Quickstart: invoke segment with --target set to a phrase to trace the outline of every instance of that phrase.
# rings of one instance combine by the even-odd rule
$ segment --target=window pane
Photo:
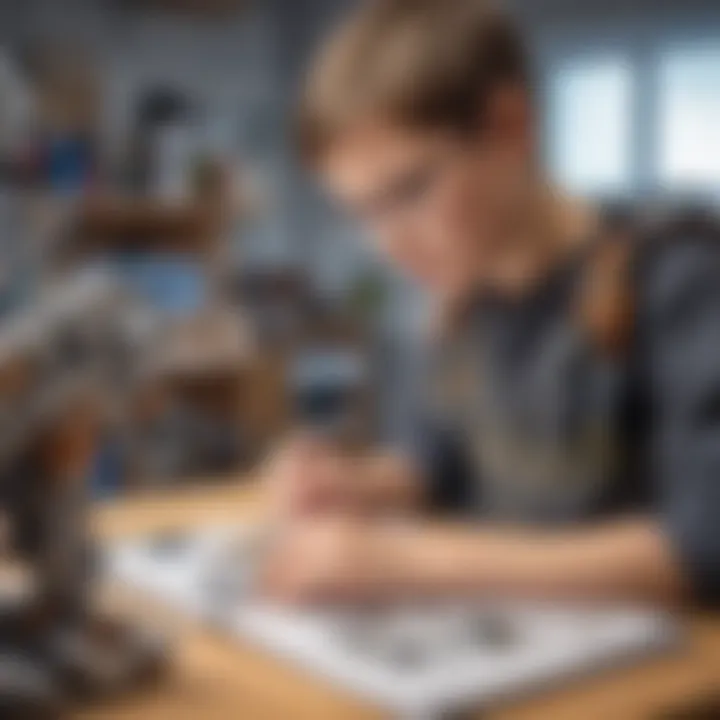
[[[671,51],[665,54],[660,63],[660,89],[659,176],[663,184],[693,187],[713,185],[720,185],[720,44],[714,47],[709,47]]]
[[[588,193],[608,193],[625,189],[631,183],[632,91],[632,73],[628,63],[620,57],[569,62],[559,69],[551,80],[550,97],[550,157],[552,169],[557,180],[571,190]]]

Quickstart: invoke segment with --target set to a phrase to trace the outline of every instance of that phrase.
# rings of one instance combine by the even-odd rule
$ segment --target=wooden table
[[[78,720],[271,720],[362,720],[385,717],[382,713],[355,700],[346,693],[281,660],[189,623],[143,601],[142,613],[174,628],[179,634],[173,673],[164,686],[146,695],[125,700],[122,705],[95,708],[77,715]],[[699,718],[694,705],[708,702],[720,688],[720,617],[698,614],[685,616],[686,641],[681,649],[636,665],[609,670],[482,715],[497,720],[634,720],[660,718],[669,711],[682,711],[689,720]],[[257,495],[245,483],[234,483],[210,489],[194,490],[170,496],[130,500],[97,509],[94,517],[99,533],[110,538],[257,515],[262,511]],[[140,608],[140,601],[136,597],[130,601],[134,608]]]

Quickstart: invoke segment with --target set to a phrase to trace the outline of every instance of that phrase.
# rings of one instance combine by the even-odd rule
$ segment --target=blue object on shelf
[[[47,180],[51,189],[60,193],[74,193],[82,190],[91,184],[94,172],[94,151],[91,143],[87,138],[80,136],[68,136],[51,138],[47,140],[45,148],[45,157]]]
[[[179,254],[141,253],[127,253],[112,256],[107,262],[110,270],[118,276],[120,281],[156,309],[178,316],[188,315],[200,309],[205,302],[207,294],[205,276],[199,263],[195,258]]]

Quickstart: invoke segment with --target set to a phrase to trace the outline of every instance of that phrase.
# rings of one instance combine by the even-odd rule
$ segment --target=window
[[[588,194],[610,194],[626,190],[632,182],[632,132],[633,74],[629,64],[622,56],[568,61],[559,67],[551,79],[550,88],[550,123],[549,152],[551,169],[557,181],[570,190]]]
[[[720,187],[720,41],[718,45],[671,50],[661,55],[659,73],[659,125],[658,178],[664,186],[694,188]]]

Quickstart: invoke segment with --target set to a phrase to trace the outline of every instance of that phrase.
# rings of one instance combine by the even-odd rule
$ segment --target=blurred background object
[[[0,711],[6,717],[53,717],[79,698],[116,696],[157,678],[166,664],[164,644],[160,637],[102,614],[95,602],[100,577],[86,479],[107,429],[123,425],[125,402],[133,395],[138,353],[148,338],[148,311],[140,309],[109,276],[83,273],[49,289],[38,302],[16,314],[0,331],[0,491],[6,539],[0,550],[3,574],[0,586]],[[16,570],[14,581],[7,572],[10,567]],[[145,319],[138,325],[138,311]]]

